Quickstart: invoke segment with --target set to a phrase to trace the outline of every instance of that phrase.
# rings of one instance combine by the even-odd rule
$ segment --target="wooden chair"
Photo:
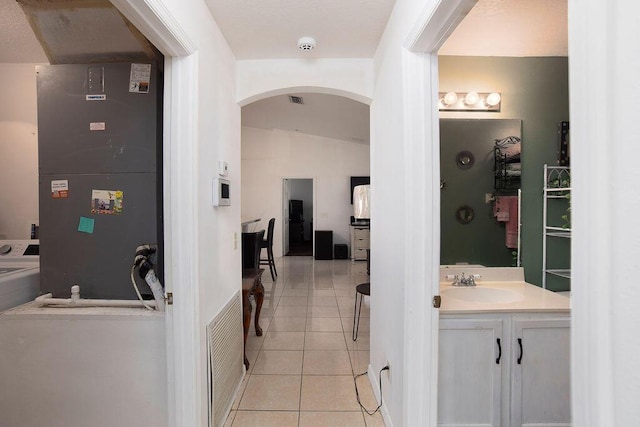
[[[273,252],[273,236],[274,232],[275,218],[271,218],[269,221],[266,239],[262,240],[261,248],[267,248],[267,258],[260,258],[260,265],[268,265],[271,273],[272,280],[276,281],[277,274]]]

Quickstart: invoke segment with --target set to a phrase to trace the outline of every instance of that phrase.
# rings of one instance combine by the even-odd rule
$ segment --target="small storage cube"
[[[347,244],[335,244],[334,247],[334,259],[348,259],[348,248]]]

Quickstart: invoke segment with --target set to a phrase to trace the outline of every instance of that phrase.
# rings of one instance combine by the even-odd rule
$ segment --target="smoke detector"
[[[303,37],[298,40],[298,48],[303,51],[309,51],[315,48],[316,44],[316,42],[314,38],[310,37]]]

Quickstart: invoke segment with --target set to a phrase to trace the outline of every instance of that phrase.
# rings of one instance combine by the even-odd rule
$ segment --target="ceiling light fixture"
[[[452,92],[443,92],[439,93],[439,111],[446,111],[469,112],[471,111],[480,112],[499,112],[501,109],[501,94],[497,92],[491,92],[491,93],[471,91],[467,92]]]
[[[313,50],[316,46],[316,42],[314,38],[310,37],[303,37],[298,40],[298,48],[303,51],[308,51]]]

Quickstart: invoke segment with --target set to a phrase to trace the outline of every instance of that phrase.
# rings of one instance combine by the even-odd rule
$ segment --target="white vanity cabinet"
[[[351,225],[350,228],[351,257],[352,260],[367,260],[367,249],[369,249],[369,225]]]
[[[571,426],[570,395],[570,342],[569,313],[493,313],[455,314],[441,315],[439,345],[438,426],[498,426],[509,427],[532,426]]]
[[[500,426],[501,412],[503,365],[504,355],[502,351],[503,323],[501,319],[441,319],[439,335],[438,420],[438,425],[443,426]]]
[[[558,427],[571,425],[570,360],[570,321],[568,317],[543,319],[525,319],[514,317],[512,325],[511,392],[511,426],[551,426]]]

